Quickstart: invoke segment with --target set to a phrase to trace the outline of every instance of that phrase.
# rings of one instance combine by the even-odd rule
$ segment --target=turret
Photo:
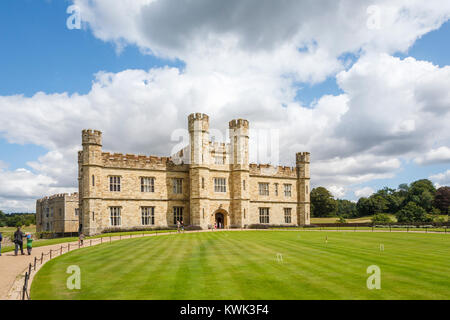
[[[246,166],[247,168],[249,161],[248,157],[249,149],[248,150],[249,143],[249,121],[242,119],[236,119],[229,122],[229,128],[230,142],[231,148],[230,163],[234,165]]]
[[[188,125],[190,137],[190,144],[191,150],[190,161],[191,165],[198,165],[207,164],[209,161],[209,154],[208,150],[209,142],[209,119],[208,115],[200,113],[197,113],[189,115],[188,120]]]
[[[102,142],[102,135],[101,131],[88,129],[86,130],[82,130],[82,147],[83,145],[82,162],[85,164],[98,164],[101,162]]]
[[[311,153],[307,152],[296,153],[297,184],[298,196],[297,203],[297,207],[298,221],[299,225],[310,225],[310,154]]]

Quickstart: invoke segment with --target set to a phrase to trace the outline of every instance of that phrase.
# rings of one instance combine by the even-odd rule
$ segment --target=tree
[[[311,204],[311,213],[313,217],[324,217],[331,216],[335,215],[337,206],[335,201],[332,195],[326,188],[322,187],[317,187],[319,188],[314,188],[311,192],[310,196]]]
[[[434,202],[434,206],[441,211],[441,214],[450,214],[450,187],[446,186],[444,187],[440,187],[436,192]]]
[[[396,217],[399,223],[417,223],[430,222],[433,220],[427,214],[427,212],[422,207],[418,206],[415,202],[411,201],[408,204],[396,213]]]
[[[405,200],[406,203],[413,202],[424,209],[429,212],[432,210],[433,203],[436,190],[431,181],[427,179],[421,179],[423,180],[418,180],[412,183],[409,188],[408,194]]]
[[[356,203],[353,202],[348,200],[337,199],[336,201],[337,207],[336,214],[345,218],[356,217],[358,216],[357,208],[356,207]]]
[[[386,214],[374,214],[376,215],[372,216],[372,220],[371,218],[373,224],[388,224],[392,222],[392,219]]]

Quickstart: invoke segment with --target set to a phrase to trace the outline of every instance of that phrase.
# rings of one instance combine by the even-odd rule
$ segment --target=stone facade
[[[72,194],[59,194],[47,197],[37,200],[36,205],[36,232],[46,232],[65,233],[78,232],[79,224],[79,200],[78,193]]]
[[[249,164],[249,121],[240,119],[229,122],[230,134],[230,143],[214,143],[209,140],[209,116],[197,113],[187,117],[191,144],[171,157],[160,157],[102,152],[102,132],[93,130],[82,130],[82,150],[78,154],[79,174],[79,187],[80,227],[85,234],[89,235],[112,229],[127,229],[149,227],[167,227],[174,226],[177,220],[183,220],[184,225],[196,226],[203,229],[212,228],[215,224],[220,227],[245,227],[252,224],[293,225],[308,225],[310,221],[309,183],[310,179],[309,170],[310,155],[306,152],[296,154],[296,168]]]

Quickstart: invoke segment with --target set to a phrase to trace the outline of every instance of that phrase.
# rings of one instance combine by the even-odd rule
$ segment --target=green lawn
[[[217,232],[178,234],[156,237],[130,239],[77,250],[50,261],[36,275],[31,288],[31,299],[284,299],[450,299],[450,235],[436,234],[378,233],[283,231],[235,231],[231,232]],[[66,287],[67,276],[66,270],[69,265],[78,265],[81,269],[81,290],[70,291]],[[381,290],[369,290],[366,286],[368,275],[365,270],[371,265],[378,265],[381,270]],[[277,261],[277,253],[282,254],[283,262]],[[380,244],[384,244],[384,251],[380,251]]]

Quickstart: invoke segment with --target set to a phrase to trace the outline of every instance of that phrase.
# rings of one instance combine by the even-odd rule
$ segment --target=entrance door
[[[218,229],[223,229],[224,227],[224,215],[221,213],[216,213],[215,217],[215,221]]]

